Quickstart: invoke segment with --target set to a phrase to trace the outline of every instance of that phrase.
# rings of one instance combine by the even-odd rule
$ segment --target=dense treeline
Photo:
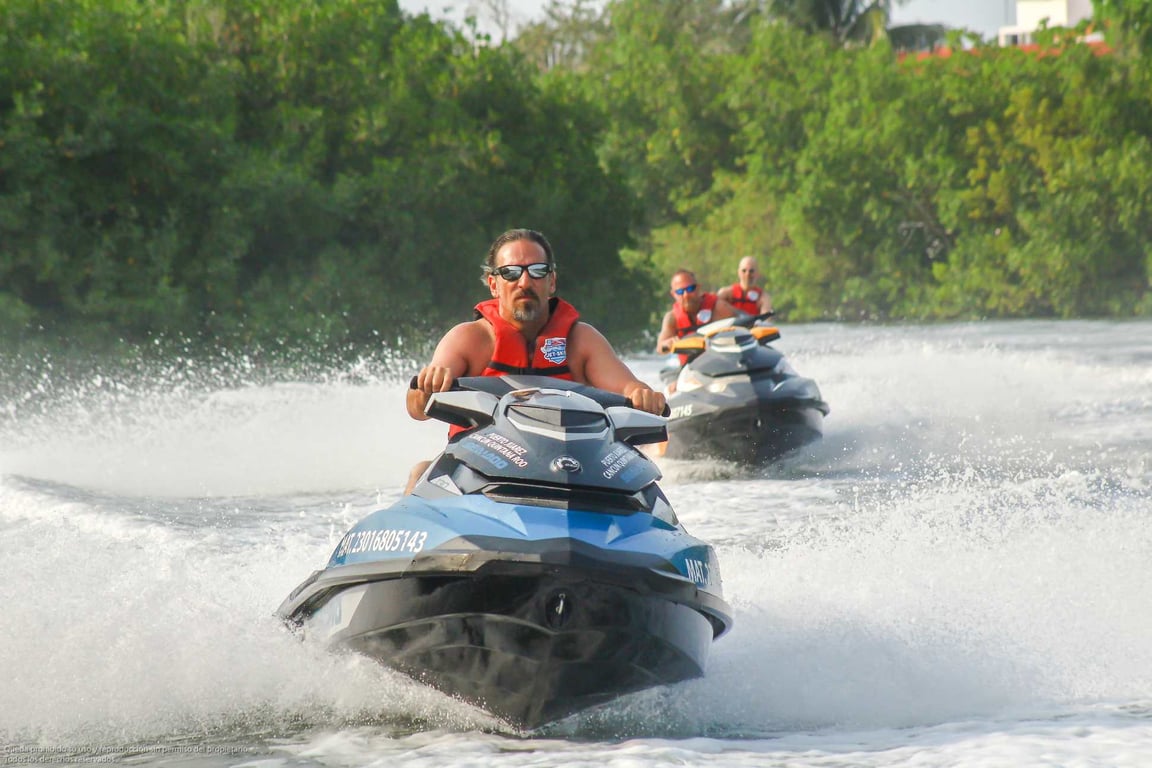
[[[531,225],[548,232],[559,252],[565,289],[588,313],[634,329],[647,320],[647,308],[632,298],[634,278],[620,268],[618,253],[633,227],[633,204],[621,181],[601,171],[595,156],[600,129],[593,109],[566,94],[538,86],[529,65],[509,52],[479,47],[425,17],[406,18],[393,0],[172,0],[7,0],[0,15],[0,315],[9,326],[29,321],[71,331],[84,326],[136,336],[157,332],[265,339],[309,336],[324,341],[367,339],[462,319],[482,293],[479,268],[489,242],[508,226]]]
[[[679,265],[693,267],[711,286],[732,281],[739,256],[758,255],[779,308],[791,319],[1152,315],[1152,143],[1152,95],[1147,64],[1127,31],[1152,29],[1152,1],[1101,6],[1097,14],[1109,21],[1114,50],[1076,42],[1084,31],[1048,30],[1039,50],[997,49],[956,33],[949,56],[900,56],[887,35],[873,35],[867,44],[844,45],[843,34],[806,34],[765,14],[762,4],[700,0],[631,0],[609,4],[598,29],[583,25],[584,54],[552,67],[547,76],[576,81],[591,102],[604,105],[609,122],[599,154],[606,166],[623,174],[645,207],[647,225],[629,258],[666,275]],[[519,42],[539,62],[551,39],[531,28]],[[845,8],[869,13],[876,5],[840,3]],[[839,15],[841,28],[860,29]]]
[[[1143,56],[1152,2],[1099,3],[1115,49],[1107,55],[1051,30],[1042,53],[979,46],[947,57],[900,57],[882,27],[836,16],[838,29],[824,32],[803,4],[688,0],[617,0],[596,11],[583,2],[553,3],[547,18],[504,46],[484,45],[481,35],[401,13],[394,0],[8,0],[0,9],[0,326],[90,330],[139,337],[155,333],[336,342],[389,338],[458,321],[482,295],[478,267],[490,239],[509,226],[535,226],[550,235],[560,258],[562,291],[620,344],[634,337],[664,303],[667,273],[684,264],[715,285],[731,280],[739,256],[759,255],[778,306],[790,319],[1152,315],[1152,90]]]

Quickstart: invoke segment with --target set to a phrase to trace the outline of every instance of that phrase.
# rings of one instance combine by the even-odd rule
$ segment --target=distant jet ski
[[[413,494],[364,518],[344,536],[325,567],[299,585],[277,610],[285,622],[336,647],[356,650],[447,693],[476,704],[519,727],[531,729],[630,692],[701,676],[712,641],[731,628],[731,611],[723,598],[714,548],[686,533],[657,483],[661,472],[635,445],[666,439],[666,418],[631,409],[623,396],[549,377],[507,376],[460,378],[457,390],[431,395],[427,415],[471,430],[454,438],[417,484]]]
[[[758,324],[773,315],[769,313],[756,316],[743,315],[702,325],[695,334],[674,341],[672,350],[685,363],[663,369],[661,377],[668,386],[668,402],[671,412],[668,443],[655,447],[655,454],[680,459],[716,458],[751,465],[765,464],[823,437],[823,420],[830,410],[814,380],[798,375],[782,354],[769,343],[781,337],[777,328]]]

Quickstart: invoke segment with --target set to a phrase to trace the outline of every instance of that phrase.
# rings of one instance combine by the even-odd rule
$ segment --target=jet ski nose
[[[585,410],[572,408],[569,402],[554,403],[553,400],[569,400],[562,396],[545,395],[529,401],[511,403],[506,410],[506,417],[520,430],[536,434],[559,433],[572,435],[577,434],[600,437],[606,434],[609,426],[607,417],[600,407],[591,407]]]

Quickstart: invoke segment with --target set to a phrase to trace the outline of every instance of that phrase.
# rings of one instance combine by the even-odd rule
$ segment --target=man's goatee
[[[540,303],[529,303],[531,304],[521,305],[517,304],[514,308],[513,315],[514,319],[518,322],[531,322],[536,320],[540,312]]]

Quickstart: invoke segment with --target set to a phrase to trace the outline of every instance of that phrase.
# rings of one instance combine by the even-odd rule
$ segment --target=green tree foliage
[[[812,33],[829,35],[839,43],[859,42],[869,42],[882,37],[887,26],[892,4],[889,0],[874,0],[868,3],[857,0],[771,0],[769,10],[772,16],[785,20],[793,27]]]
[[[4,146],[0,169],[0,224],[5,245],[0,257],[4,304],[20,307],[24,317],[85,316],[101,320],[113,315],[130,326],[143,327],[166,315],[179,316],[191,311],[192,289],[182,273],[188,267],[181,257],[185,236],[204,222],[195,220],[206,200],[180,180],[201,175],[218,175],[228,162],[229,147],[220,130],[230,106],[227,95],[216,90],[207,64],[186,47],[179,24],[144,7],[127,7],[117,12],[77,14],[73,3],[14,1],[5,5],[0,58],[0,139]]]
[[[909,52],[930,51],[947,45],[949,35],[951,31],[946,25],[920,24],[908,24],[888,27],[886,31],[889,42],[896,51]]]
[[[543,72],[558,68],[578,70],[583,67],[588,53],[595,44],[609,34],[608,23],[591,0],[550,0],[544,7],[541,20],[528,23],[516,36],[512,43],[532,63]]]
[[[979,97],[984,105],[970,120],[960,158],[969,188],[950,185],[939,192],[943,222],[958,238],[946,264],[936,264],[938,313],[1077,316],[1132,312],[1147,289],[1147,235],[1133,217],[1148,215],[1149,197],[1133,185],[1129,161],[1147,166],[1147,140],[1139,126],[1150,117],[1146,90],[1131,79],[1140,76],[1111,57],[1096,56],[1087,46],[1071,43],[1042,57],[1017,50],[985,51],[980,69],[985,83],[999,79],[1003,84]],[[1002,94],[992,101],[988,93]]]
[[[603,13],[610,34],[594,39],[575,76],[575,90],[599,106],[608,125],[599,148],[600,161],[608,168],[622,174],[640,201],[648,227],[680,219],[679,205],[710,188],[714,174],[734,159],[729,144],[731,129],[726,111],[718,97],[722,90],[722,71],[726,56],[732,53],[746,19],[719,0],[615,0],[607,4]]]
[[[49,0],[10,0],[0,12],[0,232],[0,320],[108,329],[132,335],[165,332],[268,338],[309,336],[325,341],[372,338],[466,319],[470,305],[484,296],[478,272],[488,243],[508,226],[533,226],[546,232],[558,248],[564,292],[606,330],[628,331],[645,322],[650,306],[631,295],[618,253],[630,235],[633,207],[622,182],[602,171],[595,158],[602,129],[577,95],[535,83],[534,70],[514,50],[484,47],[425,16],[406,18],[393,0],[308,0],[287,4],[262,0],[98,0],[80,5]]]
[[[1152,53],[1152,0],[1093,0],[1093,18],[1103,23],[1112,42],[1130,50],[1134,54],[1139,55]]]
[[[1096,5],[1120,51],[1102,55],[1067,30],[1047,30],[1040,51],[1003,50],[952,34],[950,55],[903,55],[865,20],[889,5],[707,0],[611,0],[598,12],[585,0],[554,1],[547,18],[507,46],[400,10],[394,0],[9,0],[0,6],[0,329],[34,325],[137,337],[155,333],[347,342],[435,329],[460,320],[483,294],[478,269],[488,243],[506,227],[531,226],[546,231],[558,251],[561,291],[616,339],[632,338],[661,311],[670,271],[690,267],[712,288],[731,281],[740,256],[759,256],[777,307],[791,319],[1128,315],[1152,312],[1152,68],[1145,66],[1148,2]]]
[[[693,267],[712,287],[731,281],[737,258],[752,253],[766,263],[775,305],[792,319],[920,318],[1129,314],[1149,311],[1149,230],[1138,222],[1147,215],[1148,195],[1139,180],[1146,174],[1150,91],[1142,68],[1077,42],[1074,35],[1051,29],[1039,52],[981,46],[954,34],[952,55],[899,58],[883,40],[868,47],[844,47],[833,36],[798,34],[795,28],[766,17],[756,23],[748,49],[727,56],[721,99],[736,133],[730,143],[736,155],[729,174],[714,173],[711,188],[677,204],[685,219],[654,228],[632,260],[666,273],[678,266]]]

